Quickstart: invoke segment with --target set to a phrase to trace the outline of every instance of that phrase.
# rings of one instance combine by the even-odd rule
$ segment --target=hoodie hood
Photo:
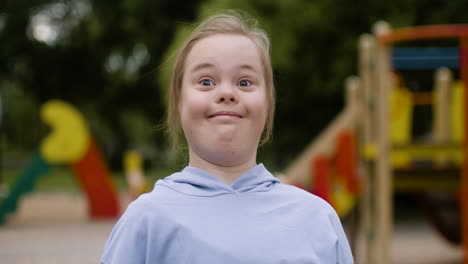
[[[163,186],[178,192],[193,196],[214,196],[233,193],[265,192],[270,190],[274,185],[279,183],[279,180],[272,175],[264,166],[263,164],[258,164],[258,165],[250,169],[239,177],[235,182],[230,185],[223,182],[213,175],[199,168],[188,166],[181,171],[156,182],[155,187],[159,186]]]

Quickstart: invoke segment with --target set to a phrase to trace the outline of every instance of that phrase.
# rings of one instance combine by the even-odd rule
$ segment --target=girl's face
[[[233,166],[250,163],[253,167],[256,163],[256,152],[265,123],[267,114],[267,105],[266,90],[263,69],[259,53],[253,41],[245,36],[232,34],[217,34],[200,40],[195,43],[187,57],[185,67],[179,109],[182,125],[189,147],[190,161],[200,158],[213,164],[221,166]]]

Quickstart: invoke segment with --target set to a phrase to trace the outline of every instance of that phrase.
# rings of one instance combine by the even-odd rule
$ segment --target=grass
[[[50,171],[45,174],[40,176],[35,186],[34,191],[41,192],[81,192],[78,180],[71,169],[66,166],[59,167],[53,167]],[[146,171],[145,172],[145,180],[150,190],[156,181],[169,175],[175,171],[173,168],[167,167],[163,167]],[[5,169],[1,171],[0,185],[4,184],[8,187],[15,182],[20,176],[22,172],[22,169]],[[123,191],[126,190],[127,186],[126,180],[122,172],[111,172],[113,182],[119,191]]]

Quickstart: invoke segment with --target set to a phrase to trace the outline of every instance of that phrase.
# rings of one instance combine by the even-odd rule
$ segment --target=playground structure
[[[392,231],[392,194],[398,179],[414,182],[410,189],[421,192],[442,191],[440,187],[455,178],[458,183],[455,188],[443,190],[459,198],[461,217],[450,224],[456,226],[458,219],[461,224],[460,234],[464,252],[464,263],[468,263],[468,234],[466,228],[468,224],[467,211],[468,158],[464,141],[467,111],[466,106],[462,103],[467,100],[459,84],[456,89],[451,87],[450,74],[448,68],[443,68],[438,71],[434,96],[426,96],[426,100],[421,94],[410,94],[411,101],[422,103],[435,102],[433,139],[420,142],[410,139],[407,135],[398,141],[392,140],[391,120],[397,109],[390,107],[388,100],[393,84],[391,77],[393,72],[403,69],[415,70],[422,69],[437,69],[443,67],[458,68],[465,88],[468,83],[468,65],[467,48],[468,26],[457,25],[425,26],[392,31],[386,23],[378,23],[375,28],[376,36],[366,36],[362,38],[361,66],[362,86],[365,96],[364,112],[365,118],[363,138],[365,158],[369,161],[364,181],[367,185],[363,194],[363,229],[366,241],[367,263],[390,263],[389,244]],[[415,41],[440,39],[441,38],[451,38],[458,42],[458,48],[411,47],[404,50],[407,54],[401,54],[395,45]],[[396,162],[396,158],[408,160],[407,164]],[[424,166],[418,166],[418,162],[425,162]],[[450,115],[449,106],[454,109]],[[453,50],[459,52],[454,57]],[[450,133],[451,124],[454,133]],[[436,183],[430,186],[424,183]],[[373,101],[374,105],[368,103]]]
[[[349,79],[346,86],[347,98],[345,108],[284,173],[282,177],[284,182],[291,183],[315,193],[329,201],[343,218],[352,210],[352,204],[360,200],[361,216],[361,229],[364,235],[365,263],[390,263],[390,243],[393,219],[393,191],[427,193],[427,203],[442,199],[449,200],[452,206],[448,207],[446,201],[436,208],[432,219],[439,231],[450,241],[462,244],[464,255],[463,263],[468,263],[468,146],[465,145],[468,106],[465,102],[468,97],[463,88],[468,86],[468,25],[447,25],[414,27],[392,31],[386,23],[376,23],[375,35],[363,35],[360,40],[360,78]],[[420,140],[412,138],[413,109],[418,105],[432,105],[433,123],[431,137]],[[409,91],[401,71],[405,73],[422,69],[431,72],[427,78],[435,78],[432,91]],[[341,202],[337,199],[329,199],[330,196],[343,196],[342,182],[357,178],[361,179],[361,186],[343,198],[348,202]],[[445,43],[440,47],[415,47],[423,40],[440,39],[452,39],[459,47],[447,47]],[[354,134],[356,143],[345,155],[340,147],[339,138],[342,133]],[[324,162],[324,160],[335,161],[341,155],[350,163],[354,162],[359,165],[348,167],[348,171],[340,174],[339,162]],[[450,212],[451,218],[437,219],[437,211]],[[410,47],[401,47],[400,43],[411,43]],[[460,77],[461,81],[455,83],[453,75]]]
[[[47,173],[52,165],[67,164],[74,173],[81,188],[87,197],[89,214],[92,219],[115,218],[120,215],[120,205],[117,194],[111,180],[109,172],[98,147],[88,128],[82,115],[70,104],[57,100],[51,100],[43,105],[41,109],[41,117],[43,121],[51,126],[52,130],[48,137],[43,140],[40,151],[30,162],[11,186],[7,196],[0,204],[0,224],[5,222],[7,215],[14,212],[17,208],[19,200],[23,195],[33,190],[34,186],[41,176]]]

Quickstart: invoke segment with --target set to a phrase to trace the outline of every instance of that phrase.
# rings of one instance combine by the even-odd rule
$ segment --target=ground
[[[98,263],[105,242],[116,220],[92,221],[87,218],[86,202],[83,196],[79,194],[61,193],[34,193],[25,197],[21,202],[18,211],[9,218],[7,224],[0,227],[0,259],[2,263],[17,264],[31,264],[78,263],[82,264],[93,263]],[[401,264],[461,264],[462,248],[452,246],[445,241],[423,221],[413,222],[397,222],[392,243],[392,263]],[[361,255],[358,250],[356,257],[356,263],[360,263]]]

